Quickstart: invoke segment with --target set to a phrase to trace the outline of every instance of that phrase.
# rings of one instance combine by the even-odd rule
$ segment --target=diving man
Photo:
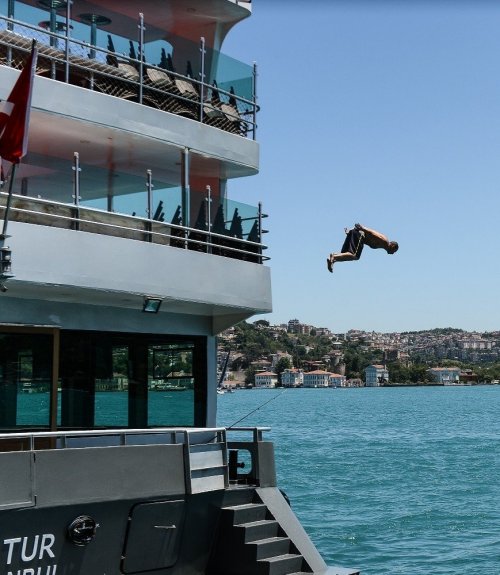
[[[336,262],[347,261],[351,261],[360,259],[364,244],[373,249],[385,249],[388,254],[394,254],[399,248],[398,243],[394,241],[390,241],[384,234],[368,228],[359,224],[355,224],[354,228],[349,230],[345,228],[346,237],[340,253],[331,253],[327,259],[327,265],[328,271],[333,272],[333,264]]]

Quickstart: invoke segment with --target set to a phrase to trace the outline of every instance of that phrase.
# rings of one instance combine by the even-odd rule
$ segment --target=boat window
[[[148,351],[149,366],[148,371],[148,402],[149,424],[157,426],[163,425],[164,420],[170,421],[169,425],[181,426],[186,424],[193,425],[194,384],[193,371],[193,344],[152,345]]]
[[[61,391],[58,426],[67,429],[113,428],[117,427],[144,428],[155,426],[183,426],[204,425],[205,413],[204,401],[206,376],[203,358],[204,339],[152,336],[137,334],[100,334],[89,332],[61,331],[60,381]]]
[[[106,350],[106,346],[100,348],[104,357],[104,353],[110,353],[111,366],[108,373],[100,373],[106,377],[100,378],[96,377],[95,382],[95,419],[94,423],[96,427],[109,426],[115,426],[126,427],[128,424],[128,404],[127,400],[128,378],[128,364],[129,358],[128,351],[128,347],[124,345],[112,345],[111,348]],[[107,360],[103,357],[104,363]]]
[[[49,427],[50,421],[50,401],[52,382],[52,335],[46,334],[14,333],[0,333],[0,429],[7,430],[30,428],[44,429]]]

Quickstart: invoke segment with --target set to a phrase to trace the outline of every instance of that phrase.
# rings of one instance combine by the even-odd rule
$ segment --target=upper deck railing
[[[207,48],[202,37],[195,52],[199,53],[199,62],[185,61],[185,74],[175,71],[171,53],[166,52],[172,47],[166,41],[144,44],[144,25],[142,15],[138,18],[139,39],[135,41],[106,33],[106,48],[97,44],[104,41],[103,31],[73,20],[59,21],[53,19],[36,24],[0,15],[0,63],[16,68],[22,67],[30,50],[32,38],[37,40],[39,48],[37,74],[183,116],[232,133],[255,139],[257,123],[256,82],[256,66],[248,66]],[[37,19],[36,9],[30,8],[27,19]],[[81,37],[90,30],[91,43],[77,37],[76,32]],[[128,54],[124,44],[128,42]]]
[[[33,24],[48,12],[37,8],[24,6],[23,21],[0,14],[0,63],[17,68],[24,65],[33,37],[38,41],[39,53],[37,73],[59,81],[67,82],[187,117],[233,133],[255,138],[257,108],[255,90],[256,70],[205,48],[203,39],[197,49],[200,59],[196,66],[188,63],[188,75],[175,73],[166,41],[143,43],[144,23],[139,17],[139,43],[103,31],[75,20],[60,21],[60,14],[51,13],[51,20]],[[137,184],[137,193],[120,193],[115,182],[113,196],[100,196],[92,187],[92,178],[80,180],[81,166],[73,166],[74,186],[61,193],[60,185],[44,185],[43,193],[37,186],[34,198],[27,189],[18,189],[12,207],[11,220],[81,230],[163,244],[261,263],[267,259],[261,252],[267,247],[262,244],[262,210],[220,197],[219,191],[211,196],[209,186],[204,194],[191,190],[188,194],[174,183],[149,180],[149,184],[139,177],[127,175],[128,186]],[[8,186],[0,184],[0,218]],[[111,177],[106,171],[93,166],[93,173],[102,179]],[[198,80],[193,77],[192,67],[198,70]],[[154,57],[160,58],[158,66],[150,62]],[[121,51],[129,44],[129,56]],[[216,72],[208,74],[207,63]],[[82,40],[90,32],[90,43]],[[107,49],[98,44],[107,41]]]
[[[209,214],[210,196],[208,189],[207,194],[200,206],[200,215],[194,227],[183,226],[180,219],[173,218],[172,222],[163,222],[160,205],[150,219],[104,211],[80,205],[78,201],[70,204],[18,195],[14,195],[10,211],[10,220],[21,222],[83,231],[105,235],[125,238],[203,252],[211,254],[257,263],[262,263],[270,258],[262,254],[267,247],[261,243],[263,214],[259,203],[257,211],[249,206],[228,200],[219,204],[218,213],[223,214],[224,205],[234,208],[232,220],[212,219]],[[0,192],[0,221],[5,217],[5,206],[7,202],[7,192]],[[245,208],[254,211],[255,215],[244,218],[238,214]],[[180,212],[179,205],[176,214]]]

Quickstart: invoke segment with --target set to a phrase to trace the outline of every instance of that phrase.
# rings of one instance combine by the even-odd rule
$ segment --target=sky
[[[338,333],[353,329],[384,332],[396,332],[451,327],[480,332],[500,330],[500,3],[492,0],[343,0],[253,0],[253,15],[232,29],[223,46],[224,53],[258,67],[258,131],[261,160],[259,175],[230,182],[230,198],[255,205],[260,201],[269,217],[265,222],[273,295],[273,313],[251,319],[265,319],[276,325],[293,319]],[[325,266],[328,253],[341,250],[345,229],[357,222],[377,230],[400,243],[395,255],[365,247],[360,261],[336,263],[331,275]]]

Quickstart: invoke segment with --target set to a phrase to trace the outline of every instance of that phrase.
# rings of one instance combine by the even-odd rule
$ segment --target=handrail
[[[67,448],[67,439],[90,438],[109,436],[117,437],[120,441],[120,445],[124,446],[127,445],[126,437],[131,436],[158,435],[170,435],[172,444],[178,444],[177,435],[185,438],[195,434],[207,433],[212,434],[214,438],[225,432],[225,428],[215,427],[217,428],[159,428],[137,429],[109,429],[54,431],[41,431],[4,433],[0,433],[0,440],[25,439],[29,440],[30,451],[35,450],[35,440],[40,439],[52,439],[61,440],[61,443],[54,443],[52,448],[59,449],[63,449]]]
[[[36,217],[41,217],[76,225],[76,229],[82,229],[82,224],[102,230],[111,229],[134,233],[141,237],[135,239],[146,241],[153,237],[166,238],[177,247],[202,247],[216,255],[228,255],[235,258],[242,256],[261,261],[268,261],[270,257],[262,255],[262,250],[267,249],[267,245],[206,230],[122,214],[117,214],[92,208],[85,207],[37,198],[27,196],[13,195],[14,199],[73,210],[76,214],[72,216],[24,208],[13,205],[10,210],[14,214],[27,214]],[[101,221],[97,222],[81,216],[86,211],[110,218],[124,218],[143,223],[143,229]],[[151,223],[169,230],[164,232],[150,229]],[[188,235],[200,236],[204,239],[196,239]],[[7,195],[5,192],[0,191],[0,198]],[[218,250],[223,251],[225,254],[217,254]],[[178,234],[173,234],[171,230],[177,230]],[[231,246],[232,242],[240,247]],[[0,210],[4,207],[0,203]]]
[[[154,445],[183,445],[184,472],[186,489],[188,493],[200,492],[220,488],[217,483],[214,487],[204,483],[202,471],[207,469],[207,461],[205,457],[200,468],[200,460],[195,457],[201,453],[215,453],[212,447],[221,455],[208,458],[208,464],[222,479],[225,488],[230,484],[230,461],[229,452],[235,448],[246,448],[250,451],[252,459],[252,475],[257,484],[259,479],[258,445],[262,440],[263,431],[269,431],[270,427],[252,427],[230,428],[223,427],[191,428],[161,427],[163,428],[133,429],[112,429],[41,431],[0,433],[0,460],[2,451],[2,441],[29,440],[29,449],[14,449],[10,445],[7,452],[35,452],[41,450],[88,449],[108,447],[123,447],[148,444],[143,441],[139,443],[128,442],[126,438],[163,435],[171,437],[168,442],[153,442]],[[252,432],[252,440],[248,441],[227,442],[228,431],[243,432]],[[118,438],[116,444],[111,442],[95,444],[89,442],[85,443],[85,439],[106,438]],[[42,439],[51,440],[50,444],[36,445],[36,441]],[[81,439],[84,443],[68,444],[71,439],[76,440]],[[198,443],[195,439],[197,434],[201,436]]]
[[[151,435],[161,433],[169,434],[176,433],[186,434],[203,433],[217,433],[225,431],[226,427],[220,427],[206,428],[202,427],[198,428],[172,427],[159,427],[157,428],[111,429],[78,430],[40,431],[22,432],[4,433],[0,433],[0,440],[16,438],[44,437],[51,438],[63,436],[70,437],[77,437],[101,435]]]
[[[256,130],[256,114],[260,109],[256,101],[255,86],[252,100],[207,83],[202,75],[201,79],[192,78],[139,59],[130,57],[95,46],[67,35],[49,31],[16,19],[0,16],[0,21],[6,21],[6,30],[0,30],[0,45],[4,44],[9,52],[6,63],[9,67],[12,63],[12,48],[28,53],[29,45],[16,45],[13,38],[28,39],[22,34],[10,30],[15,25],[32,31],[32,35],[42,35],[51,39],[51,46],[41,43],[39,47],[39,56],[51,64],[49,72],[52,78],[56,79],[56,63],[64,64],[64,82],[81,84],[84,78],[88,83],[87,89],[96,89],[96,83],[108,82],[106,86],[99,86],[99,90],[124,99],[130,98],[130,91],[137,91],[138,103],[159,108],[163,111],[185,114],[195,104],[199,110],[192,110],[192,119],[209,124],[224,130],[244,136],[251,135],[255,140]],[[166,87],[166,83],[148,81],[146,72],[149,69],[169,77],[174,85],[177,81],[184,82],[185,86],[192,86],[192,92],[184,92]],[[135,74],[120,70],[120,64],[129,66],[134,70]],[[68,45],[81,51],[80,55],[71,54]],[[216,92],[219,99],[218,103],[207,96]],[[71,78],[70,69],[81,74],[75,79]],[[213,122],[207,110],[215,112],[217,117]],[[57,49],[58,41],[65,44],[65,50]],[[116,66],[104,62],[115,61]],[[96,59],[98,53],[103,61]],[[202,49],[202,59],[206,55]],[[93,56],[85,56],[86,51]],[[254,66],[254,84],[256,71]],[[184,107],[178,110],[179,104]]]
[[[133,429],[125,429],[121,428],[111,429],[73,430],[14,432],[6,432],[0,433],[0,440],[25,439],[30,439],[30,450],[34,450],[34,443],[36,439],[61,439],[63,444],[54,444],[59,450],[67,447],[66,440],[70,438],[90,438],[110,436],[120,438],[120,445],[126,445],[126,436],[163,435],[170,435],[173,444],[177,444],[177,436],[179,435],[187,445],[198,445],[225,440],[227,432],[252,432],[254,443],[262,440],[262,433],[271,429],[270,427],[248,427],[234,428],[218,427],[196,428],[174,427],[157,427],[159,428]],[[204,435],[201,444],[193,443],[189,437],[198,434]],[[211,441],[206,440],[207,434],[211,437]]]
[[[271,427],[230,427],[226,428],[226,432],[252,432],[253,436],[253,442],[256,443],[262,441],[263,436],[263,432],[267,432],[271,430]]]

